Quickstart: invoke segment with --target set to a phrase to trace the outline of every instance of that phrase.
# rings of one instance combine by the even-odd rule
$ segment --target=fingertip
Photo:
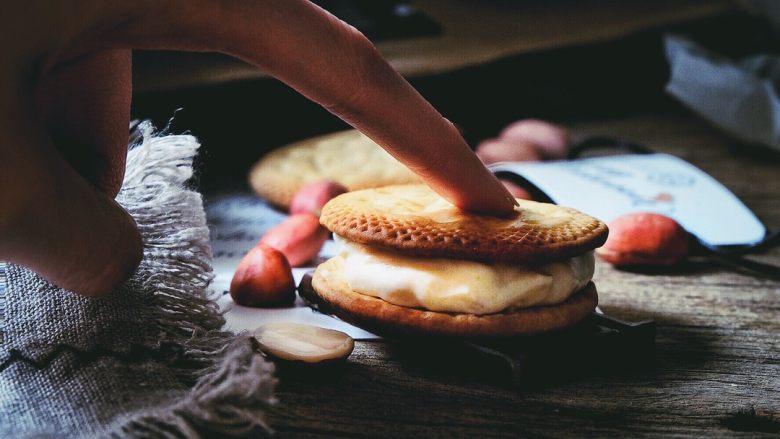
[[[496,188],[495,192],[498,196],[487,199],[483,199],[471,209],[466,209],[479,214],[498,217],[510,217],[516,213],[515,208],[519,204],[516,200],[507,190],[502,184],[500,189]]]
[[[500,217],[508,217],[516,214],[515,207],[519,205],[517,201],[500,181],[494,177],[489,172],[482,179],[482,184],[478,185],[467,185],[456,187],[449,182],[442,187],[431,186],[431,187],[460,209],[480,215]],[[464,192],[463,188],[468,188]]]
[[[130,215],[123,211],[124,215],[117,221],[116,243],[107,245],[109,251],[113,253],[111,260],[106,260],[102,266],[96,266],[93,275],[88,270],[67,281],[61,287],[89,297],[100,297],[109,295],[119,290],[136,271],[140,265],[143,255],[143,243],[142,238],[135,222]],[[123,209],[117,205],[117,209]]]
[[[138,266],[142,257],[143,247],[142,238],[134,220],[121,206],[67,168],[52,168],[46,172],[35,174],[24,173],[15,177],[27,187],[26,200],[6,205],[7,210],[20,212],[16,217],[23,219],[0,229],[1,257],[9,261],[29,268],[58,287],[91,297],[103,296],[117,290],[132,274]]]

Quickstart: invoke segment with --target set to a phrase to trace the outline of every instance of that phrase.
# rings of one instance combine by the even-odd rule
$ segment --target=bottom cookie
[[[351,290],[343,276],[340,258],[332,258],[319,266],[315,272],[312,281],[312,289],[318,301],[322,301],[332,313],[343,320],[381,335],[428,335],[473,338],[521,336],[560,330],[577,324],[594,311],[599,302],[595,286],[592,282],[573,294],[565,301],[556,305],[531,307],[497,314],[480,315],[437,312],[399,306],[377,298],[357,293]]]

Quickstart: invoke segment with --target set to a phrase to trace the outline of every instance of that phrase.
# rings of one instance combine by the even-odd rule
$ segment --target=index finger
[[[364,133],[415,172],[438,193],[463,209],[485,214],[506,215],[512,212],[515,202],[508,192],[477,158],[452,124],[447,121],[384,60],[369,40],[356,30],[317,6],[305,0],[184,1],[150,3],[149,8],[137,10],[133,19],[123,19],[101,43],[126,47],[223,52],[252,63],[327,109]]]

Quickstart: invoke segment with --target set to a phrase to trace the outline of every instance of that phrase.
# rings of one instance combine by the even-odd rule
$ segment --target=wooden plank
[[[343,369],[282,373],[279,391],[280,407],[270,420],[281,437],[463,437],[570,436],[775,437],[780,430],[780,283],[728,271],[707,261],[691,261],[676,273],[658,274],[628,273],[599,262],[595,278],[605,312],[629,320],[652,318],[658,323],[655,353],[642,367],[583,370],[528,391],[492,384],[476,370],[469,374],[448,373],[387,342],[358,342],[353,355]],[[715,176],[747,202],[769,225],[780,226],[780,164],[743,155],[715,130],[689,115],[675,113],[643,116],[581,124],[574,127],[578,137],[595,134],[625,137],[683,157]],[[764,254],[764,259],[780,265],[780,248]]]
[[[605,2],[598,0],[560,0],[541,2],[502,1],[478,2],[471,0],[418,0],[412,4],[441,24],[444,31],[441,36],[381,41],[376,46],[396,70],[406,76],[418,76],[439,73],[496,60],[503,57],[547,49],[607,41],[648,29],[714,16],[735,8],[733,0],[658,0],[651,2],[639,0],[625,0],[618,2]],[[134,84],[137,91],[156,91],[242,80],[265,78],[265,74],[254,67],[240,61],[222,55],[198,53],[140,52],[136,58],[134,69]]]

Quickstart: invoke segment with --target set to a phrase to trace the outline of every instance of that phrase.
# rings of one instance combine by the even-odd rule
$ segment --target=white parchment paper
[[[306,306],[299,297],[293,306],[284,308],[257,308],[240,306],[234,302],[229,294],[229,286],[236,267],[244,255],[256,245],[262,235],[270,228],[283,221],[286,215],[275,210],[262,200],[252,194],[243,192],[230,192],[206,197],[206,212],[209,224],[211,245],[214,258],[213,265],[215,278],[211,287],[222,294],[217,303],[225,313],[226,329],[233,331],[253,330],[265,323],[276,321],[284,321],[308,324],[338,330],[346,333],[355,339],[373,339],[378,337],[366,331],[329,316],[317,312]],[[333,255],[335,248],[333,241],[329,240],[320,252],[320,259],[313,262],[311,266],[292,269],[297,286],[306,272],[314,269],[318,262]]]

